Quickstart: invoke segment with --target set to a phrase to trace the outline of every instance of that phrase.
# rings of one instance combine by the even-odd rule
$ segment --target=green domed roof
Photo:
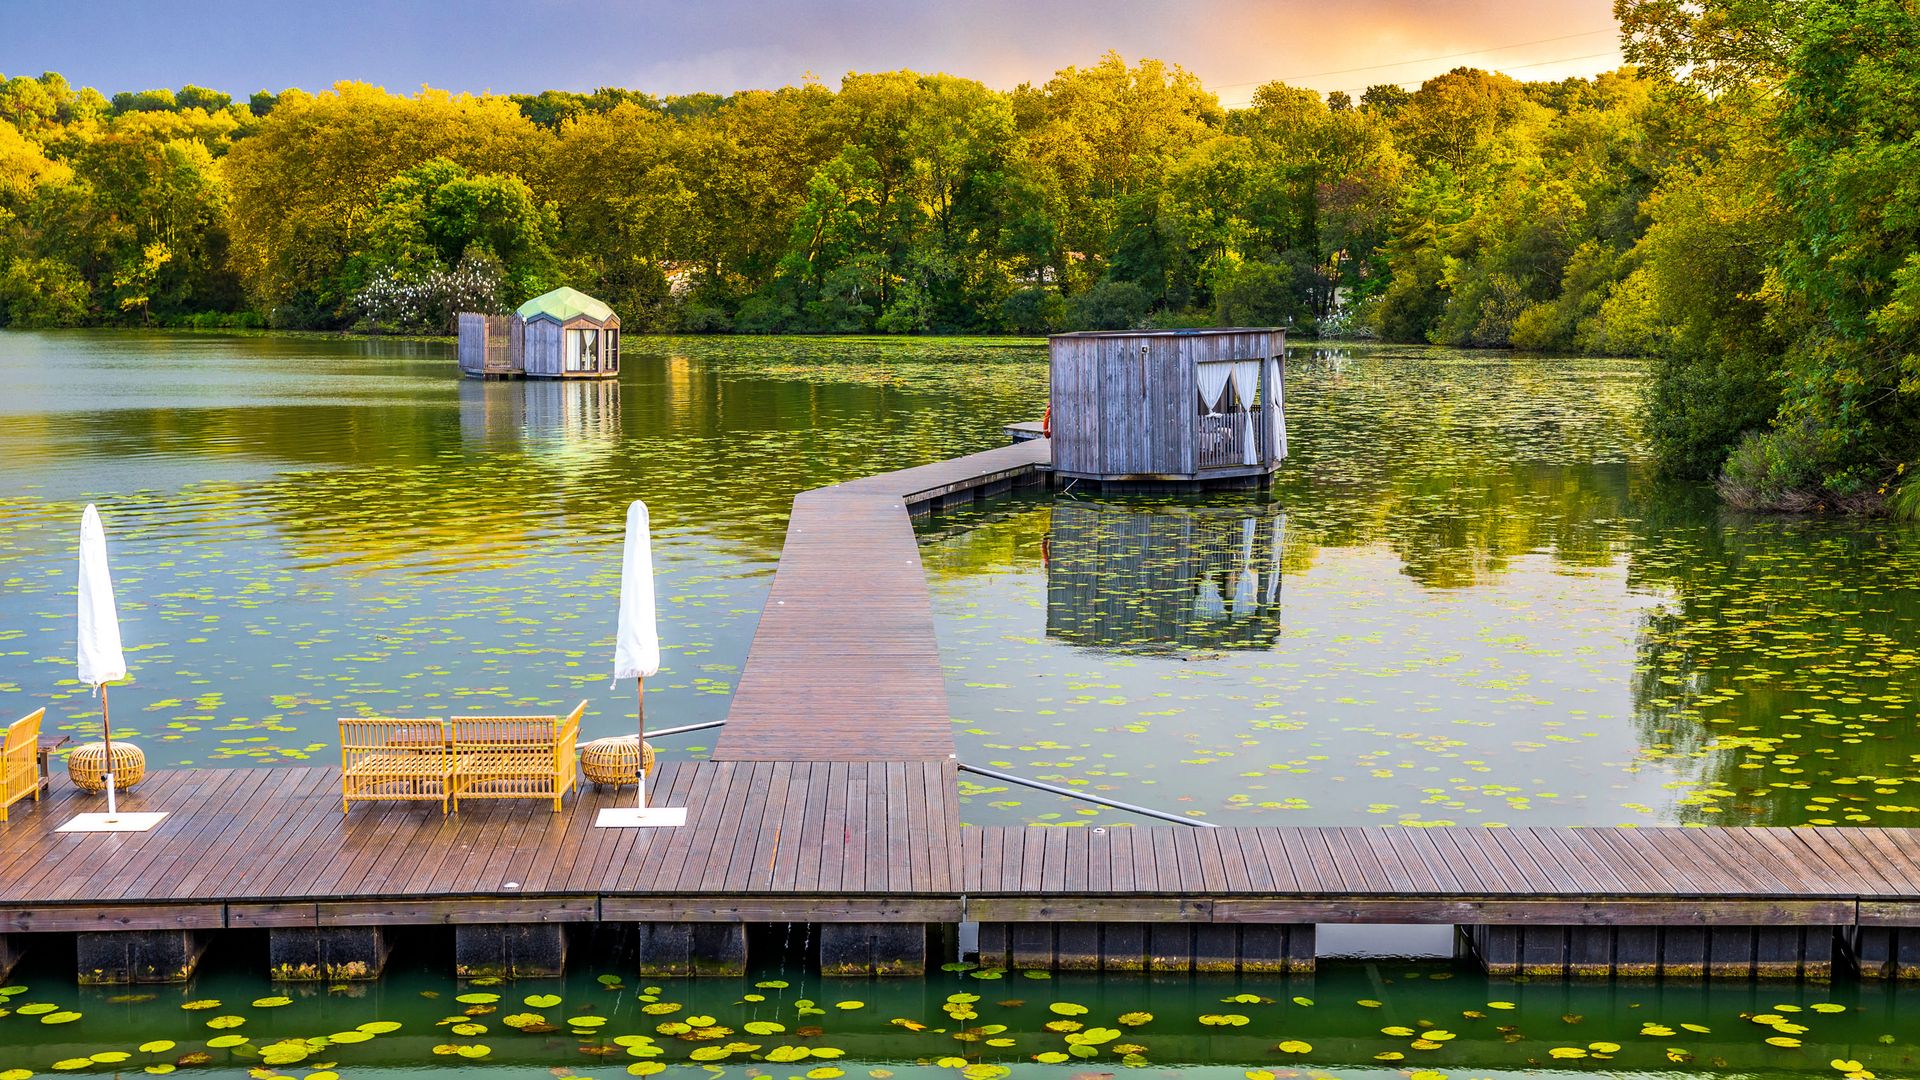
[[[561,322],[579,316],[584,316],[599,322],[605,322],[613,318],[613,311],[604,303],[570,287],[560,287],[528,301],[517,308],[517,314],[525,320],[544,315]]]

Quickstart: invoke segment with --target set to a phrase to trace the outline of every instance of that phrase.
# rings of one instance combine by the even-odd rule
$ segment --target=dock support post
[[[1853,960],[1861,976],[1870,979],[1920,979],[1920,927],[1859,926],[1851,931],[1848,943]]]
[[[384,928],[376,926],[272,928],[269,932],[269,975],[276,981],[321,981],[334,982],[371,980],[379,978],[393,947]]]
[[[1316,930],[1312,924],[1088,922],[1030,922],[1004,923],[982,922],[979,928],[979,963],[991,968],[1105,972],[1310,974],[1316,970]]]
[[[0,980],[7,978],[24,954],[30,937],[24,934],[0,934]]]
[[[122,931],[84,932],[77,935],[77,978],[81,985],[96,986],[179,983],[188,981],[210,944],[211,934],[197,930],[126,930]]]
[[[558,923],[456,925],[455,930],[455,975],[460,978],[557,978],[563,973],[566,955],[566,926]]]
[[[1830,980],[1836,948],[1835,928],[1827,926],[1760,926],[1544,925],[1470,925],[1459,929],[1473,954],[1489,975],[1548,977],[1659,977],[1690,980],[1706,979],[1801,978],[1817,982]],[[1915,974],[1920,974],[1920,942],[1914,943]]]
[[[747,929],[745,923],[703,922],[648,922],[636,924],[638,974],[644,977],[718,976],[739,977],[745,975],[747,964]]]
[[[926,973],[928,956],[928,927],[921,923],[824,923],[819,925],[820,970],[825,975],[920,975]]]

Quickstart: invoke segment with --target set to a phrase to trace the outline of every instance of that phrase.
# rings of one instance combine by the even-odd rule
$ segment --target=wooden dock
[[[216,931],[267,929],[277,977],[352,978],[378,973],[392,926],[451,925],[461,973],[549,974],[563,963],[570,927],[628,927],[641,970],[652,975],[742,972],[752,924],[813,924],[823,969],[876,974],[924,970],[961,924],[977,924],[982,962],[1022,966],[1169,971],[1300,971],[1314,966],[1314,926],[1331,923],[1435,923],[1459,926],[1462,945],[1495,973],[1826,976],[1854,965],[1868,975],[1920,977],[1920,832],[1882,829],[1065,828],[960,826],[953,732],[912,516],[1044,480],[1048,442],[1036,441],[801,494],[769,597],[712,761],[663,764],[652,802],[689,808],[687,827],[667,830],[596,830],[593,814],[621,797],[586,789],[557,814],[535,804],[480,804],[443,817],[437,805],[369,805],[342,816],[333,768],[191,769],[154,772],[122,805],[170,813],[151,833],[59,834],[58,824],[98,802],[65,784],[0,828],[0,969],[47,935],[77,934],[80,978],[100,982],[184,979]]]

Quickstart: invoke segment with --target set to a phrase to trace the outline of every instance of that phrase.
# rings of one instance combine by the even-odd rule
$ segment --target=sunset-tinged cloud
[[[1229,104],[1244,103],[1258,84],[1276,78],[1326,91],[1387,82],[1410,84],[1460,64],[1499,69],[1527,79],[1606,71],[1620,62],[1608,0],[1190,0],[1170,3],[1151,0],[707,0],[697,3],[650,0],[331,0],[206,0],[185,20],[172,8],[122,0],[79,0],[69,5],[0,0],[0,72],[33,74],[50,69],[110,91],[197,82],[241,95],[252,90],[360,79],[403,91],[424,83],[456,90],[525,91],[619,85],[661,93],[781,86],[813,75],[832,85],[845,71],[909,68],[970,76],[1001,88],[1043,79],[1061,67],[1092,62],[1107,50],[1168,60],[1193,70]]]

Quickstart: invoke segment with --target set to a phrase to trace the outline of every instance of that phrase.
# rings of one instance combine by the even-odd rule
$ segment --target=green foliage
[[[72,267],[57,259],[16,259],[0,272],[0,323],[26,328],[67,327],[82,325],[89,315],[90,299],[86,283]]]
[[[1065,325],[1067,313],[1066,299],[1055,289],[1028,285],[1013,292],[1000,304],[999,315],[1001,329],[1013,334],[1045,334],[1057,331]]]
[[[1073,297],[1067,304],[1068,324],[1075,329],[1100,330],[1123,330],[1140,328],[1144,325],[1151,307],[1152,297],[1139,285],[1130,281],[1109,280],[1101,282],[1086,292]]]

